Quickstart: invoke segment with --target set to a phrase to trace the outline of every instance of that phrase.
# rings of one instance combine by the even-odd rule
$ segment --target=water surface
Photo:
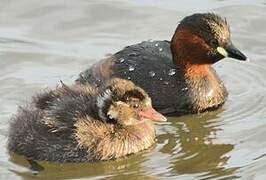
[[[211,0],[201,1],[191,0],[184,2],[169,0],[164,1],[154,0],[111,1],[81,0],[72,1],[32,0],[1,0],[0,6],[0,135],[0,179],[31,179],[35,178],[46,179],[67,179],[89,178],[98,179],[105,178],[122,179],[126,178],[131,179],[226,179],[238,178],[245,179],[266,179],[266,80],[266,49],[266,1],[260,0],[253,1],[249,0]],[[9,118],[16,112],[17,106],[25,104],[35,92],[47,87],[54,88],[60,79],[67,83],[73,83],[79,73],[107,54],[116,52],[125,46],[149,39],[170,39],[178,22],[185,16],[197,12],[215,12],[225,17],[230,24],[234,43],[249,57],[250,62],[242,62],[226,59],[216,64],[215,67],[230,93],[226,103],[220,110],[196,115],[190,115],[179,117],[170,117],[169,122],[156,127],[158,138],[157,144],[151,149],[126,158],[108,162],[73,164],[61,164],[40,162],[39,172],[32,170],[28,162],[22,157],[7,153],[6,146]]]

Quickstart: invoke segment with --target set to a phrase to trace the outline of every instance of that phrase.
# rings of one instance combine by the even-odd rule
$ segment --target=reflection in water
[[[158,137],[159,141],[163,141],[167,138],[169,139],[168,142],[160,151],[164,153],[171,153],[171,159],[170,166],[172,174],[180,174],[203,173],[207,173],[203,176],[211,176],[213,177],[218,176],[220,177],[225,176],[232,175],[235,169],[226,169],[223,167],[226,163],[229,158],[231,158],[225,155],[235,147],[231,144],[218,144],[213,142],[217,131],[221,131],[223,129],[219,129],[219,120],[217,117],[218,111],[207,113],[200,115],[188,116],[184,116],[180,118],[169,118],[176,130],[173,134],[165,134]]]
[[[146,157],[144,157],[145,151],[134,155],[128,156],[128,157],[115,160],[98,162],[92,163],[67,163],[63,164],[46,162],[34,162],[37,163],[34,168],[32,168],[32,163],[31,163],[23,157],[10,152],[10,161],[19,165],[27,168],[27,170],[21,171],[17,168],[9,170],[26,179],[35,177],[47,179],[58,179],[71,178],[94,177],[101,178],[99,177],[105,178],[110,176],[115,177],[119,179],[123,179],[126,177],[130,176],[129,180],[130,179],[142,178],[149,179],[154,179],[152,176],[146,175],[142,168],[142,162],[146,160]],[[37,166],[40,170],[39,172],[30,169],[36,169]]]
[[[32,0],[22,0],[18,1],[1,1],[0,36],[0,103],[0,175],[0,179],[31,179],[35,178],[54,179],[87,177],[102,178],[108,177],[118,179],[130,178],[135,179],[161,179],[165,177],[175,179],[193,179],[217,177],[217,179],[227,178],[231,179],[235,176],[248,179],[258,178],[266,179],[265,167],[266,141],[266,83],[265,79],[266,75],[265,46],[266,28],[265,21],[266,11],[265,0],[235,0],[229,1],[207,0],[199,4],[197,0],[179,1],[167,0],[163,1],[149,0],[88,1],[78,0],[74,1]],[[227,59],[216,64],[215,67],[230,93],[223,112],[206,113],[202,115],[185,116],[177,118],[169,118],[169,122],[157,127],[158,142],[151,150],[131,156],[127,158],[108,162],[77,164],[55,164],[44,162],[39,163],[45,169],[38,173],[30,171],[30,164],[20,156],[11,155],[11,163],[5,147],[8,131],[8,121],[12,114],[16,112],[17,105],[22,104],[35,92],[42,88],[53,87],[61,80],[71,83],[77,78],[69,75],[76,75],[98,59],[102,58],[105,53],[113,53],[128,45],[150,39],[159,40],[170,39],[178,21],[183,17],[194,12],[210,12],[212,10],[226,18],[231,25],[232,37],[237,46],[248,55],[250,62],[242,63]]]
[[[162,145],[161,148],[155,148],[124,158],[112,161],[77,164],[61,164],[45,162],[40,162],[34,169],[42,167],[45,169],[37,173],[34,171],[20,172],[13,170],[16,173],[23,177],[60,178],[70,178],[103,176],[106,177],[111,176],[119,179],[123,179],[129,175],[133,179],[137,177],[140,178],[154,179],[149,173],[145,171],[145,162],[149,160],[154,152],[154,151],[158,151],[161,153],[170,155],[168,166],[171,175],[182,174],[193,174],[198,173],[201,178],[212,177],[232,177],[236,169],[237,168],[225,169],[224,166],[229,158],[226,154],[233,149],[234,145],[230,144],[219,144],[212,141],[216,139],[216,132],[223,130],[218,127],[221,123],[217,117],[221,110],[219,111],[211,112],[200,115],[185,116],[177,118],[169,117],[170,124],[162,125],[173,130],[166,132],[161,132],[158,136],[158,140],[157,144]],[[27,161],[22,157],[11,153],[11,161],[22,166],[32,169],[28,161]],[[152,163],[160,164],[160,160],[159,158]]]

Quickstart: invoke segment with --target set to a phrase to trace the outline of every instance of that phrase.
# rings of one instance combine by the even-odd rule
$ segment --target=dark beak
[[[239,50],[230,42],[231,43],[228,43],[225,47],[226,52],[228,53],[228,57],[229,57],[240,60],[244,61],[248,58]]]
[[[138,113],[140,117],[154,121],[157,121],[162,122],[167,121],[167,118],[161,114],[151,107],[147,107],[142,109],[138,112]]]

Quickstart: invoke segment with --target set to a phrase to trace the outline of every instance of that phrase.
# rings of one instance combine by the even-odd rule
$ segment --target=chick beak
[[[144,108],[138,111],[138,113],[140,117],[154,121],[162,122],[167,121],[167,118],[161,114],[151,107],[147,107],[145,108]]]
[[[231,43],[227,43],[229,44],[225,45],[224,49],[223,47],[217,47],[217,51],[222,55],[225,57],[229,57],[240,60],[244,61],[248,58],[239,50],[230,42]]]

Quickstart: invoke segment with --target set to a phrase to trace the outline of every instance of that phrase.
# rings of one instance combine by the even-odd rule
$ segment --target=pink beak
[[[138,113],[140,117],[154,121],[164,122],[167,121],[167,118],[161,114],[151,107],[148,107],[141,109]]]

